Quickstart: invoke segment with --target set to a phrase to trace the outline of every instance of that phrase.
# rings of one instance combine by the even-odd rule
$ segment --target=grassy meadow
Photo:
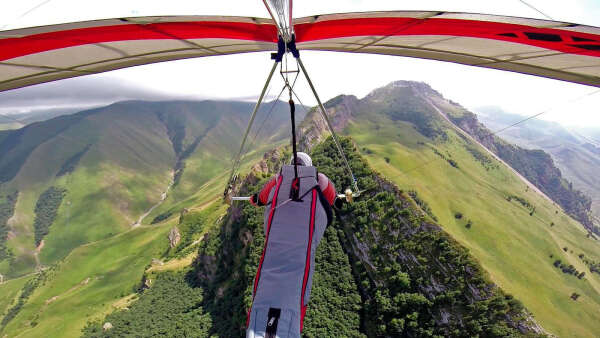
[[[16,299],[20,294],[21,289],[26,282],[29,278],[29,276],[25,276],[17,279],[8,280],[0,285],[0,316],[4,316],[4,315],[8,310],[16,301]]]
[[[154,227],[140,227],[115,236],[79,247],[71,252],[50,275],[44,285],[37,288],[21,311],[8,325],[2,333],[9,336],[30,337],[76,337],[87,321],[113,309],[113,304],[118,303],[120,299],[132,293],[134,288],[138,286],[143,272],[152,258],[160,256],[166,249],[167,245],[166,235],[172,224],[167,223]],[[0,290],[4,292],[2,284]]]

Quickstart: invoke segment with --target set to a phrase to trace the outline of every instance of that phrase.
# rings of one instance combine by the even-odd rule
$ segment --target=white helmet
[[[312,166],[312,160],[309,155],[303,152],[297,152],[297,164],[303,166]],[[293,153],[290,162],[293,166],[294,162],[294,158]]]

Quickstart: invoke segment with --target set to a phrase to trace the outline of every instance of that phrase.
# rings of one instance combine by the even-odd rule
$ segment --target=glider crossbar
[[[310,78],[300,58],[297,56],[298,63],[302,71],[306,78],[320,109],[319,110],[326,123],[331,134],[338,151],[344,162],[345,166],[351,177],[352,181],[353,188],[355,189],[356,194],[360,194],[356,179],[348,162],[344,152],[339,142],[338,138],[328,117],[325,109]]]
[[[249,196],[235,196],[230,199],[233,201],[250,201],[251,197]]]

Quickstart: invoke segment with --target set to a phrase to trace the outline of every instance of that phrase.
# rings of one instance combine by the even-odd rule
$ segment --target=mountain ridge
[[[380,88],[376,94],[388,92],[391,97],[379,96],[374,104],[368,101],[373,94],[360,98],[340,95],[326,105],[331,121],[347,126],[337,133],[352,136],[371,166],[385,177],[404,189],[418,191],[419,198],[426,201],[444,229],[472,252],[501,287],[518,296],[548,331],[555,334],[593,336],[590,330],[578,325],[573,313],[581,313],[571,298],[573,288],[587,288],[586,295],[598,301],[599,285],[594,274],[574,251],[597,257],[597,239],[580,223],[575,221],[555,205],[525,185],[510,168],[502,164],[481,147],[464,135],[462,131],[436,111],[423,97],[427,97],[446,115],[462,116],[464,109],[455,103],[442,97],[438,92],[428,89],[429,96],[414,91],[410,81],[400,81],[391,86]],[[555,273],[549,257],[557,257],[587,274],[585,283],[576,285]],[[325,124],[319,122],[317,112],[312,109],[303,124],[308,135],[316,135],[316,128],[327,132]],[[556,325],[552,319],[558,316],[566,318],[562,325]],[[340,103],[344,101],[357,101],[353,107],[347,108]],[[530,289],[536,287],[536,296],[529,296]],[[527,256],[519,257],[519,252],[528,252]],[[416,82],[414,88],[426,86]],[[304,125],[312,120],[317,121],[312,125]],[[502,256],[512,261],[509,265]],[[588,310],[598,309],[596,304]],[[561,309],[555,311],[558,302]]]
[[[507,162],[516,170],[524,176],[564,209],[577,220],[581,222],[591,232],[595,232],[591,215],[591,198],[585,195],[580,191],[573,189],[572,184],[562,177],[561,171],[556,167],[550,155],[542,150],[528,150],[510,144],[498,138],[477,120],[476,115],[465,111],[462,116],[456,115],[450,115],[450,119],[462,129],[466,131]]]
[[[477,144],[461,134],[422,97],[441,100],[439,94],[419,83],[397,82],[394,88],[383,88],[369,99],[342,95],[325,103],[333,124],[342,135],[352,135],[356,147],[342,139],[365,195],[345,207],[344,225],[329,228],[321,249],[312,302],[307,315],[306,333],[318,337],[341,331],[357,337],[364,333],[394,336],[400,331],[420,334],[459,335],[464,326],[470,334],[504,335],[519,329],[519,317],[519,299],[546,331],[559,335],[593,336],[600,328],[594,317],[600,307],[600,280],[593,267],[599,260],[596,240],[587,236],[581,225],[524,185],[515,175]],[[242,331],[250,284],[263,243],[261,211],[247,205],[238,205],[230,210],[231,217],[242,216],[243,223],[230,222],[220,197],[227,175],[223,154],[234,153],[244,121],[222,119],[187,159],[178,185],[146,219],[162,218],[153,225],[144,224],[77,248],[51,270],[45,282],[38,286],[4,330],[6,334],[76,336],[87,321],[86,335],[117,335],[133,327],[137,335],[146,330],[185,330],[185,320],[178,327],[169,319],[184,316],[158,311],[159,306],[198,315],[196,324],[210,323],[221,336]],[[316,110],[312,109],[299,128],[308,139],[303,139],[304,147],[313,151],[316,163],[335,181],[340,192],[351,184]],[[241,172],[256,168],[252,185],[259,185],[289,154],[289,149],[276,156],[266,150],[288,143],[288,132],[283,127],[280,137],[251,148]],[[157,117],[151,125],[161,130],[161,146],[171,155],[168,165],[163,162],[162,186],[152,192],[157,199],[171,179],[178,148],[182,154],[204,130],[200,128],[180,135],[182,147],[174,147],[166,126]],[[91,147],[73,172],[59,179],[59,183],[75,182],[95,149]],[[68,209],[65,201],[48,236],[59,233]],[[116,187],[118,191],[134,191],[147,182],[128,181]],[[112,146],[135,137],[135,133],[117,139],[117,125],[107,138]],[[445,99],[439,105],[442,113],[453,114],[458,108]],[[198,278],[207,284],[199,299],[185,299],[187,294],[198,298]],[[170,299],[160,296],[172,282],[177,293],[165,293]],[[54,168],[57,173],[69,156],[63,155]],[[285,104],[279,118],[287,127]],[[42,254],[57,244],[49,239]],[[136,215],[146,211],[152,201],[147,201]],[[488,293],[492,284],[505,291]],[[8,291],[18,286],[19,280],[11,280]],[[114,328],[106,331],[102,327],[109,321]],[[171,130],[175,132],[180,124],[174,121]],[[133,125],[150,122],[138,118]],[[313,144],[325,140],[328,147]],[[268,162],[256,164],[263,157]]]
[[[138,220],[139,216],[161,200],[172,180],[175,186],[170,192],[178,199],[183,199],[195,192],[187,185],[177,186],[182,176],[195,175],[201,184],[209,180],[212,172],[225,171],[229,165],[228,157],[232,157],[254,104],[240,101],[187,101],[179,100],[155,102],[130,100],[30,124],[20,129],[2,132],[4,137],[0,141],[0,177],[3,182],[0,186],[0,193],[11,194],[15,189],[19,192],[13,216],[8,223],[10,236],[5,240],[14,254],[12,264],[0,263],[0,273],[13,277],[30,271],[38,264],[51,264],[79,245],[124,231]],[[39,196],[52,185],[65,190],[64,202],[57,205],[58,211],[40,254],[41,263],[37,263],[37,246],[42,238],[33,241],[34,207]],[[266,127],[260,138],[254,138],[254,147],[287,139],[287,133],[283,127],[288,123],[283,102],[267,102],[259,112],[257,120]],[[210,162],[197,158],[212,153]],[[168,199],[165,204],[172,204],[174,199]],[[299,111],[298,120],[304,116]]]

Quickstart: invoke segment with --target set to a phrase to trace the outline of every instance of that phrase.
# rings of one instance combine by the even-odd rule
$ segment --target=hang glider
[[[600,87],[600,28],[568,23],[544,20],[466,13],[398,11],[323,15],[294,19],[293,24],[298,50],[312,50],[395,55],[445,61],[469,65],[517,72]],[[128,67],[178,59],[277,50],[277,27],[271,19],[210,16],[167,16],[111,19],[28,28],[0,32],[0,91],[66,78],[98,73]]]

